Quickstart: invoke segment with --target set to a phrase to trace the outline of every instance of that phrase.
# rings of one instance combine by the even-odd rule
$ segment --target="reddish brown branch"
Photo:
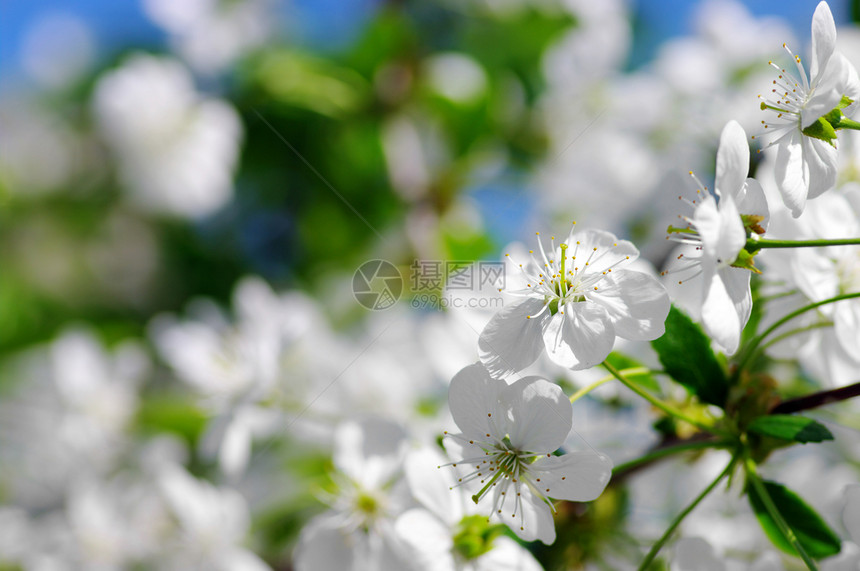
[[[780,403],[771,410],[769,414],[787,414],[810,409],[860,396],[860,382],[843,387],[815,393],[801,397],[787,400]]]

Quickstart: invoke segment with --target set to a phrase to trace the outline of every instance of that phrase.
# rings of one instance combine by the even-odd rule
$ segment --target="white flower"
[[[490,523],[486,517],[478,514],[478,508],[470,499],[464,488],[457,487],[453,471],[436,469],[444,461],[442,455],[428,447],[409,454],[404,465],[407,480],[414,496],[421,506],[404,512],[396,521],[396,531],[415,549],[417,561],[422,569],[437,571],[537,571],[542,569],[530,552],[500,532],[505,526]]]
[[[205,568],[226,571],[263,571],[271,569],[252,552],[242,547],[241,544],[250,528],[250,515],[246,501],[237,491],[226,488],[217,488],[208,482],[194,478],[177,465],[163,469],[159,477],[159,484],[167,504],[175,517],[178,527],[176,550],[171,556],[167,569]]]
[[[823,561],[821,567],[822,571],[855,571],[860,569],[860,484],[851,484],[845,487],[844,494],[843,522],[848,534],[848,539],[842,543],[842,549],[838,556]]]
[[[0,463],[3,467],[4,486],[23,505],[44,508],[56,502],[75,481],[85,476],[96,477],[115,468],[127,445],[127,429],[134,419],[139,403],[138,390],[149,371],[150,363],[142,346],[132,341],[126,341],[109,351],[92,332],[85,330],[67,330],[48,346],[35,348],[11,363],[12,378],[24,379],[13,393],[0,400]]]
[[[605,456],[595,452],[578,451],[559,456],[552,455],[564,442],[572,427],[572,410],[570,402],[558,386],[538,377],[525,377],[510,385],[489,375],[486,368],[477,363],[466,367],[453,378],[449,390],[449,406],[454,420],[462,432],[448,435],[462,445],[464,459],[453,463],[454,468],[461,464],[473,468],[457,480],[463,484],[476,481],[484,486],[472,497],[476,503],[489,492],[492,496],[492,516],[507,524],[520,538],[529,541],[538,539],[549,545],[555,541],[555,532],[552,516],[554,509],[550,498],[581,502],[594,500],[602,493],[611,476],[612,462]]]
[[[731,121],[723,129],[717,154],[715,193],[720,202],[696,179],[702,188],[697,190],[697,199],[688,202],[695,208],[692,217],[678,216],[687,222],[689,227],[675,231],[670,237],[690,247],[677,257],[682,261],[669,272],[688,272],[686,280],[702,274],[701,318],[705,331],[731,355],[737,350],[742,332],[751,314],[750,270],[732,266],[746,243],[747,235],[740,213],[759,216],[758,225],[766,228],[768,220],[768,209],[762,188],[758,182],[746,176],[749,169],[749,149],[743,129],[737,122]]]
[[[843,515],[843,519],[845,527],[848,532],[851,539],[856,544],[860,545],[860,484],[846,486],[845,493],[846,500]]]
[[[774,81],[771,98],[763,98],[762,108],[776,113],[768,122],[762,122],[769,131],[773,131],[773,139],[770,145],[778,145],[775,169],[778,185],[784,202],[796,218],[804,209],[807,198],[814,198],[835,186],[837,169],[837,153],[832,141],[836,139],[832,127],[822,117],[840,105],[844,95],[855,102],[860,96],[860,80],[855,69],[842,54],[835,51],[836,31],[834,20],[827,3],[822,1],[815,10],[812,23],[812,57],[809,80],[799,57],[795,55],[783,44],[796,63],[799,79],[772,62],[768,62],[780,72]],[[831,131],[821,136],[820,128]],[[852,105],[842,113],[854,110]]]
[[[346,422],[339,426],[335,434],[335,446],[333,462],[338,471],[334,476],[339,489],[337,494],[329,499],[332,509],[312,519],[302,530],[294,556],[295,568],[299,571],[314,571],[326,569],[337,569],[347,571],[362,571],[366,569],[413,569],[410,550],[394,529],[394,520],[402,510],[400,492],[396,487],[404,453],[405,435],[401,427],[385,420],[372,418],[357,422]]]
[[[772,283],[763,294],[778,297],[767,303],[760,327],[767,327],[783,316],[810,303],[823,301],[838,295],[860,291],[860,246],[848,245],[835,247],[814,248],[774,249],[763,252],[763,260]],[[855,381],[860,363],[860,299],[846,299],[805,313],[773,331],[774,336],[781,336],[793,330],[801,329],[767,349],[776,358],[797,358],[810,374],[830,386],[838,386]],[[799,218],[791,218],[787,212],[776,213],[769,232],[774,238],[807,240],[852,238],[860,234],[860,216],[849,200],[853,193],[831,192],[812,203]]]
[[[718,557],[714,552],[713,547],[704,539],[697,537],[681,538],[675,545],[675,556],[672,562],[671,571],[724,571],[726,566],[722,558]]]
[[[520,276],[507,276],[508,283],[521,281],[523,287],[509,292],[527,299],[506,307],[492,318],[479,337],[479,353],[481,360],[496,377],[521,371],[535,361],[545,348],[551,360],[560,365],[575,370],[589,368],[602,362],[611,351],[617,336],[633,340],[653,340],[664,334],[664,322],[669,310],[668,294],[658,281],[647,274],[621,268],[638,257],[638,251],[632,243],[618,239],[609,232],[591,230],[575,233],[572,228],[568,238],[556,247],[553,237],[551,253],[545,253],[542,241],[538,238],[540,255],[525,264],[515,265]]]
[[[183,2],[168,0],[143,0],[143,9],[147,16],[169,34],[169,41],[174,50],[197,71],[207,74],[222,72],[242,57],[268,40],[275,25],[273,10],[274,4],[268,0],[187,0]]]
[[[675,546],[675,555],[670,568],[671,571],[722,571],[741,568],[751,571],[780,571],[784,568],[778,555],[772,551],[766,551],[752,563],[746,561],[742,562],[728,557],[724,554],[718,554],[709,542],[699,537],[688,537],[678,540]]]
[[[278,390],[283,387],[290,354],[299,339],[310,332],[311,326],[318,317],[313,304],[299,293],[278,294],[260,277],[246,277],[238,284],[233,295],[235,318],[232,323],[214,304],[200,300],[193,301],[188,310],[194,317],[183,322],[170,315],[158,315],[150,324],[151,337],[161,356],[181,380],[193,387],[201,395],[204,405],[218,416],[210,425],[203,443],[203,453],[217,457],[222,470],[229,476],[235,477],[244,471],[250,458],[253,437],[271,433],[277,425],[280,415],[273,408],[264,406],[269,399],[286,396]],[[304,382],[291,381],[289,387],[298,393]]]
[[[176,60],[137,54],[131,57],[119,68],[104,75],[97,83],[94,94],[94,109],[101,131],[117,157],[121,182],[135,203],[150,211],[191,218],[204,217],[221,208],[232,198],[234,172],[237,164],[242,128],[238,114],[230,104],[223,100],[203,97],[195,90],[190,72]]]

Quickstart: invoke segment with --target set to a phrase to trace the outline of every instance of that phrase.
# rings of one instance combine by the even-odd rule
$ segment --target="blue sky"
[[[124,47],[159,47],[164,45],[165,35],[147,19],[140,0],[0,0],[0,76],[5,88],[21,79],[20,53],[25,36],[41,18],[51,14],[70,14],[82,20],[92,30],[99,53],[108,54]],[[282,8],[284,22],[289,26],[288,35],[301,42],[323,47],[348,41],[371,13],[378,0],[275,0]]]
[[[138,0],[6,0],[0,0],[0,75],[4,88],[20,80],[20,48],[26,32],[41,18],[53,12],[70,13],[82,19],[93,31],[100,53],[109,53],[119,48],[129,46],[159,46],[165,38],[146,18]],[[290,23],[290,36],[318,46],[331,45],[332,39],[346,41],[355,34],[357,28],[371,12],[376,0],[292,0],[282,2],[286,22]],[[689,0],[631,0],[642,26],[642,35],[637,38],[637,52],[645,59],[663,39],[689,33],[693,8],[696,3]],[[810,18],[818,1],[812,0],[784,0],[773,2],[747,0],[745,3],[753,13],[778,15],[787,19],[801,38],[808,36]],[[834,0],[829,3],[838,23],[848,20],[848,0]]]

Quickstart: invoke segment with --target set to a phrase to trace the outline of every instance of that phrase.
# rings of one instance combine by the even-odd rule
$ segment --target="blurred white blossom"
[[[145,210],[182,217],[197,218],[211,214],[231,200],[233,192],[233,178],[236,168],[242,131],[240,119],[234,108],[224,100],[204,96],[196,91],[192,76],[182,64],[173,59],[137,54],[126,59],[120,67],[102,76],[95,87],[93,106],[100,129],[118,162],[119,178],[131,201]]]
[[[406,435],[399,425],[379,419],[368,418],[360,421],[348,421],[339,426],[335,434],[334,465],[337,470],[335,481],[338,488],[335,494],[328,499],[331,509],[311,520],[303,529],[294,556],[296,571],[313,571],[325,569],[340,569],[348,571],[359,571],[367,569],[401,569],[405,571],[416,568],[409,545],[395,532],[394,521],[406,506],[406,492],[400,481],[402,465],[406,444]]]
[[[210,74],[223,71],[247,53],[265,43],[273,32],[274,4],[268,0],[190,0],[179,2],[168,0],[143,0],[143,6],[147,16],[169,34],[171,43],[178,54],[198,72]]]

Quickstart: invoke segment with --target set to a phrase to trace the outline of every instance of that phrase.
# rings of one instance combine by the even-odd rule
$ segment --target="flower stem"
[[[751,458],[747,458],[744,463],[744,467],[747,475],[748,481],[752,484],[765,507],[765,508],[785,538],[793,547],[799,556],[804,562],[810,571],[817,571],[817,567],[810,557],[803,548],[793,531],[784,519],[776,506],[773,502],[756,470],[756,466]]]
[[[573,403],[590,392],[603,384],[616,378],[615,376],[610,374],[590,384],[574,393],[570,398],[570,402]],[[646,374],[650,372],[648,368],[644,367],[636,367],[621,370],[619,374],[628,375]]]
[[[689,417],[680,411],[661,401],[624,377],[624,376],[607,361],[603,361],[603,365],[614,377],[631,390],[648,401],[657,408],[669,415],[683,421],[704,431],[724,435],[712,426],[707,425]]]
[[[632,470],[642,465],[647,464],[665,457],[686,451],[710,448],[719,448],[729,446],[733,443],[729,440],[716,440],[710,437],[706,440],[699,440],[684,442],[673,445],[659,447],[637,458],[621,464],[613,468],[613,481],[617,475]]]
[[[848,245],[860,245],[860,237],[856,238],[840,239],[804,240],[786,240],[758,239],[748,238],[745,247],[748,252],[753,253],[764,248],[791,248],[814,247],[839,246]]]
[[[752,340],[745,350],[744,355],[740,360],[736,375],[749,363],[758,352],[759,346],[766,337],[771,333],[787,322],[796,317],[821,306],[849,299],[860,297],[860,292],[855,292],[844,294],[806,305],[790,313],[778,320],[763,332]]]
[[[833,326],[833,322],[829,321],[822,321],[803,327],[790,330],[773,338],[760,347],[763,350],[779,342],[798,334],[817,329]]]
[[[645,571],[656,557],[660,550],[667,541],[671,535],[689,513],[717,486],[719,482],[731,472],[738,458],[737,452],[723,471],[675,518],[663,535],[653,546],[643,561],[638,568],[639,571]]]
[[[857,122],[842,116],[837,123],[832,126],[836,129],[841,129],[860,130],[860,123]]]

